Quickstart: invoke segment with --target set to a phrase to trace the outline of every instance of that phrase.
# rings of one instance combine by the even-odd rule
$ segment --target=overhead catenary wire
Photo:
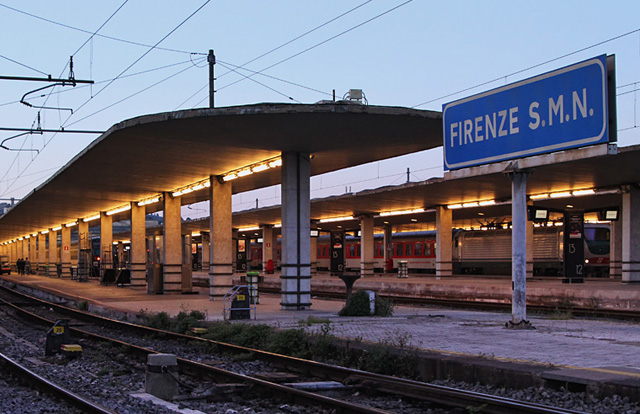
[[[32,70],[45,76],[50,76],[50,75],[44,72],[34,68],[30,66],[15,60],[3,55],[0,55],[0,58],[2,58],[11,62],[19,65],[28,69]]]
[[[371,22],[396,10],[412,2],[414,0],[408,0],[383,12],[354,26],[318,43],[290,56],[264,68],[246,78],[243,78],[221,87],[217,89],[218,91],[224,89],[244,80],[252,77],[290,60],[342,36]]]
[[[0,6],[21,14],[43,21],[69,29],[93,35],[91,31],[83,29],[42,17],[1,3]],[[94,37],[98,37],[141,47],[151,47],[151,45],[120,38],[96,33]],[[166,51],[185,54],[199,54],[206,55],[206,53],[200,53],[181,50],[161,47],[156,47],[156,49]]]
[[[574,51],[545,61],[528,67],[481,83],[470,87],[429,100],[413,106],[410,108],[417,108],[421,106],[455,96],[459,94],[473,90],[483,86],[485,86],[512,76],[514,76],[531,70],[557,61],[574,55],[605,44],[636,33],[640,33],[640,28],[636,29],[622,34]]]

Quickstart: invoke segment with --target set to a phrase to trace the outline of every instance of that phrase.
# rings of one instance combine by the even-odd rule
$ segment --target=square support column
[[[201,244],[202,247],[201,252],[201,268],[203,272],[209,272],[210,266],[210,233],[202,231],[201,234],[202,243]]]
[[[640,214],[637,213],[640,211],[640,189],[636,186],[631,186],[625,189],[622,195],[622,283],[640,283]]]
[[[384,225],[383,244],[383,265],[384,273],[388,273],[392,272],[393,268],[393,262],[392,239],[392,225],[388,223]]]
[[[310,196],[310,161],[308,153],[287,152],[282,154],[282,185],[281,189],[282,207],[281,274],[281,306],[283,310],[302,310],[311,307],[310,294]]]
[[[453,271],[452,268],[452,211],[445,206],[436,206],[436,277],[445,277],[452,276]]]
[[[622,226],[622,220],[616,220],[610,222],[610,267],[609,276],[613,279],[622,279],[622,237],[623,233]]]
[[[60,252],[61,260],[60,258],[61,266],[61,278],[71,278],[71,228],[64,225],[62,225],[61,234],[61,247]]]
[[[37,237],[38,237],[38,274],[43,276],[46,275],[46,271],[47,267],[46,265],[47,261],[46,253],[46,234],[39,233]]]
[[[360,234],[361,232],[360,241],[361,255],[360,272],[362,277],[370,276],[374,276],[374,219],[370,216],[360,216]]]
[[[310,237],[310,262],[311,266],[310,270],[310,274],[313,275],[317,274],[317,270],[318,260],[317,258],[318,254],[317,245],[318,237]],[[315,221],[310,224],[310,229],[316,230],[317,225]],[[275,241],[277,242],[277,238]]]
[[[220,183],[216,177],[210,176],[210,237],[211,241],[209,274],[210,300],[222,300],[224,296],[233,286],[233,253],[234,245],[232,237],[232,203],[231,199],[232,191],[232,183]]]
[[[532,279],[534,275],[534,259],[533,255],[534,235],[534,222],[527,220],[526,223],[526,279]],[[526,205],[531,205],[533,204],[530,200]]]
[[[262,268],[263,272],[266,272],[268,262],[270,259],[275,270],[275,264],[274,253],[276,245],[277,240],[276,240],[274,228],[270,225],[262,226],[262,234],[263,238],[262,249]]]
[[[112,216],[107,215],[106,212],[100,212],[100,247],[101,269],[101,281],[104,276],[105,269],[113,269],[113,223]]]
[[[163,245],[163,294],[182,294],[182,257],[183,251],[181,229],[181,197],[171,197],[170,193],[164,193],[163,226],[163,232],[164,236]]]
[[[58,244],[58,231],[51,230],[48,235],[49,237],[49,271],[48,276],[57,276],[57,266],[60,262],[60,256]]]
[[[146,243],[146,207],[137,205],[134,201],[131,205],[131,234],[130,257],[130,262],[131,281],[130,288],[142,290],[147,288],[146,275],[146,264],[147,260]]]

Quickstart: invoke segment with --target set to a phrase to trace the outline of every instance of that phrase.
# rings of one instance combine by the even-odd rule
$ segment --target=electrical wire
[[[636,33],[640,33],[640,28],[608,39],[574,51],[563,55],[528,67],[496,78],[446,95],[420,103],[411,107],[412,109],[447,98],[496,82],[512,76],[520,74],[528,71],[557,61],[585,51]]]
[[[0,59],[1,58],[5,59],[13,63],[15,63],[21,66],[29,69],[41,74],[45,76],[50,76],[50,75],[46,73],[27,65],[10,58],[3,55],[0,55]]]
[[[30,13],[8,6],[4,4],[0,4],[0,6],[21,14],[53,24],[73,30],[88,34],[94,34],[90,31],[62,23],[58,22]],[[137,46],[146,47],[151,47],[151,45],[139,42],[132,41],[125,39],[104,35],[99,34],[95,34],[96,37],[100,37],[106,39],[120,42]],[[206,53],[200,53],[168,48],[156,47],[156,49],[166,51],[185,54],[197,54],[206,55]]]
[[[254,74],[249,76],[248,79],[259,73],[261,73],[292,59],[316,48],[329,42],[350,32],[367,24],[412,2],[414,0],[408,0],[381,13],[365,21],[320,42],[295,54],[266,67]],[[217,89],[218,91],[222,90],[248,78],[243,78]]]

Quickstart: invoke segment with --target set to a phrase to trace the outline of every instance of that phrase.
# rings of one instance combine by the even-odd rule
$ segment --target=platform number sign
[[[570,283],[583,282],[585,274],[584,249],[584,213],[581,211],[564,212],[564,283]]]
[[[330,255],[331,253],[330,261],[331,273],[334,274],[339,275],[343,274],[345,270],[344,249],[345,234],[344,231],[331,231],[331,246]]]

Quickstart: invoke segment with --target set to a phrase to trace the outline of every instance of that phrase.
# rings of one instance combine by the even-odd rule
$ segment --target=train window
[[[396,246],[396,257],[403,257],[403,243],[397,243]]]
[[[415,245],[415,256],[419,257],[423,256],[423,243],[421,242],[416,242]]]
[[[322,254],[322,249],[323,251],[322,247],[318,247],[317,250],[317,257],[319,258],[323,257]]]
[[[349,244],[349,257],[356,257],[355,252],[355,245],[351,244],[350,246]]]
[[[382,244],[375,244],[374,251],[374,257],[377,258],[383,257],[382,250]]]
[[[361,247],[358,243],[358,245],[356,245],[356,257],[360,257],[361,255]]]
[[[606,228],[585,228],[584,232],[585,234],[585,242],[589,251],[595,255],[608,255],[610,252],[610,230]]]
[[[413,256],[412,247],[412,243],[405,243],[405,257],[409,257]]]

